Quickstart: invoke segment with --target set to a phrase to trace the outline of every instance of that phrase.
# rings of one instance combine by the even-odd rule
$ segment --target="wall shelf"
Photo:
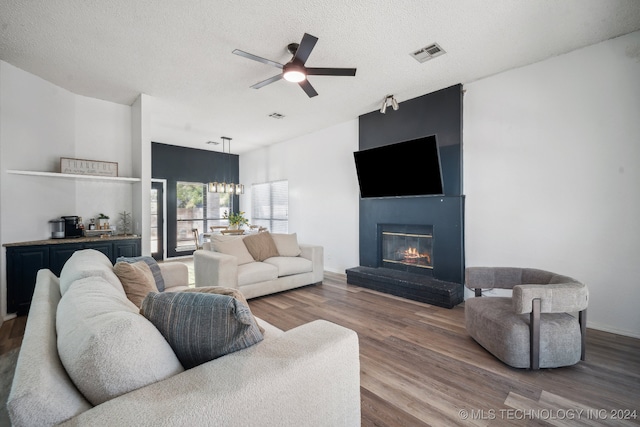
[[[120,182],[127,183],[140,182],[141,178],[123,177],[111,177],[90,175],[68,174],[52,172],[27,171],[23,170],[7,170],[6,172],[10,174],[34,176],[48,177],[68,179],[72,179],[92,181],[99,181]]]

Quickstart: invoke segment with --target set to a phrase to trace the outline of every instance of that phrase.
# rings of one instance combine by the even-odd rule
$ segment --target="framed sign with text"
[[[118,177],[118,162],[109,162],[92,160],[68,158],[60,157],[60,172],[64,174],[92,175],[97,176],[114,177]]]

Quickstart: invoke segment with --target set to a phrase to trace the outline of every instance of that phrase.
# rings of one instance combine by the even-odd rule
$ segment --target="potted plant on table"
[[[98,228],[100,229],[104,229],[108,228],[109,224],[109,216],[106,215],[102,213],[100,213],[97,218],[98,220]]]
[[[229,229],[238,229],[249,222],[244,216],[245,212],[241,211],[237,213],[229,213],[225,210],[223,217],[224,219],[228,219],[229,225]]]

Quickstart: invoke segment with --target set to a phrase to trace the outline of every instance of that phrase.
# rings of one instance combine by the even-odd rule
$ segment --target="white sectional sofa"
[[[202,249],[194,253],[195,286],[222,286],[238,289],[248,299],[322,282],[324,270],[323,263],[323,246],[304,244],[298,244],[296,234],[284,234],[263,232],[256,235],[226,236],[216,236],[209,242],[205,242]],[[259,244],[246,246],[250,240],[260,240]],[[272,238],[275,248],[267,248],[270,244],[268,238]]]
[[[357,334],[353,331],[326,321],[315,321],[284,332],[259,319],[253,320],[264,329],[263,338],[258,343],[185,370],[161,334],[128,298],[108,259],[97,250],[77,251],[66,264],[59,279],[47,269],[39,272],[7,407],[13,426],[214,426],[301,426],[360,426],[359,356]],[[186,295],[188,272],[185,264],[174,263],[160,264],[165,284],[165,292],[146,295],[181,297]]]

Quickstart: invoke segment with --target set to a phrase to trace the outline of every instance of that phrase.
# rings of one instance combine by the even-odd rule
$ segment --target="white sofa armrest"
[[[323,426],[360,426],[360,377],[358,339],[354,331],[323,320],[318,320],[288,331],[276,338],[264,341],[247,349],[233,353],[106,402],[75,417],[61,425],[70,426],[138,425],[173,425],[206,426],[218,425],[231,426],[300,426],[304,425]]]
[[[237,258],[231,255],[205,250],[196,250],[193,255],[194,259],[195,287],[220,286],[234,288],[238,289],[238,269]]]
[[[186,264],[179,262],[165,262],[158,264],[160,268],[165,285],[165,291],[170,291],[174,287],[181,287],[189,285],[189,274],[188,267]]]
[[[303,244],[299,244],[301,251],[300,256],[307,259],[311,260],[313,265],[313,282],[315,283],[322,282],[324,273],[324,260],[323,247],[318,245]]]

